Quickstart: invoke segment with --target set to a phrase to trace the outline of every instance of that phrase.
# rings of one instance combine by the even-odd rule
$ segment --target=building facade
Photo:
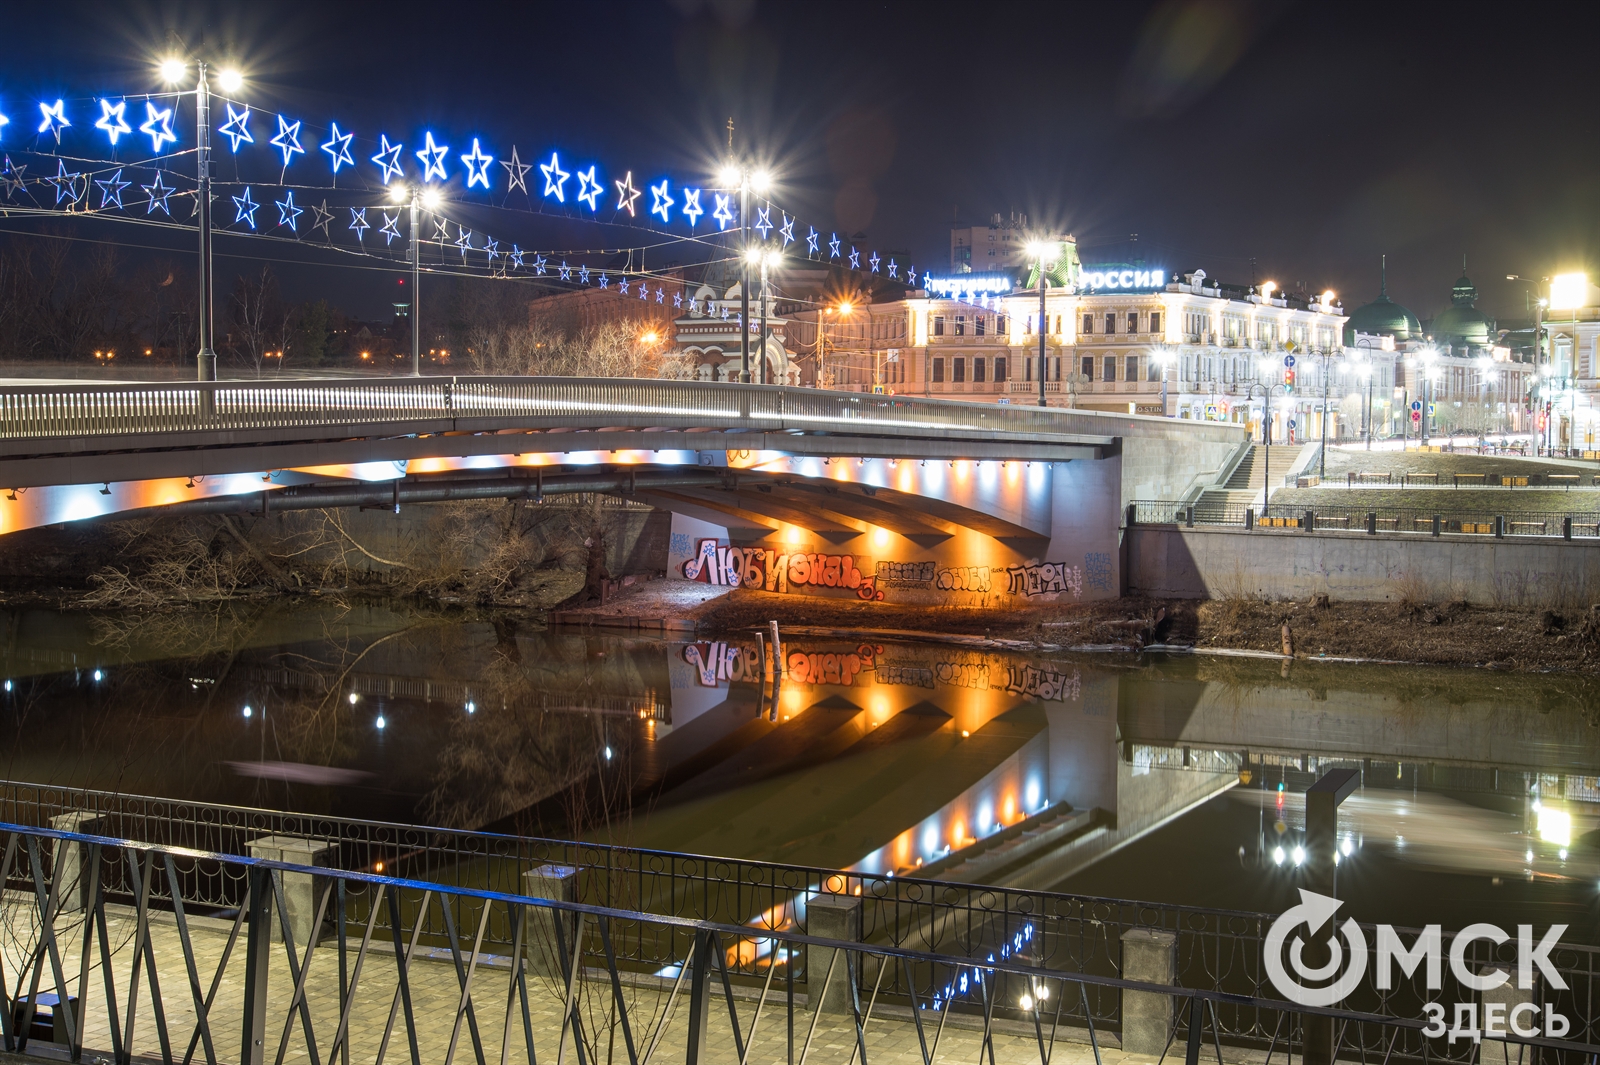
[[[999,214],[992,215],[987,226],[953,227],[950,232],[950,273],[955,274],[1013,271],[1023,268],[1028,262],[1027,246],[1038,237],[1037,232],[1029,228],[1027,216],[1014,213],[1004,218]],[[1072,234],[1059,234],[1047,239],[1062,245],[1076,246]]]

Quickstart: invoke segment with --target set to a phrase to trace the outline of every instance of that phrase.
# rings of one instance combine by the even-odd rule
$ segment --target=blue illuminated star
[[[431,131],[425,134],[425,146],[414,154],[423,162],[425,168],[423,181],[428,181],[436,177],[442,181],[448,179],[442,162],[449,149],[447,145],[436,144]]]
[[[639,300],[646,300],[649,294],[647,285],[642,279],[639,283]]]
[[[675,292],[673,298],[674,308],[682,308],[682,296],[681,292]]]
[[[231,197],[237,208],[235,224],[243,221],[248,223],[251,228],[255,229],[254,214],[260,205],[251,200],[251,189],[247,186],[242,197]]]
[[[576,199],[580,202],[586,202],[592,211],[597,211],[597,199],[603,190],[596,177],[596,165],[591,165],[587,172],[579,172],[580,186]]]
[[[636,215],[635,203],[642,192],[633,186],[631,178],[631,171],[628,171],[624,179],[614,181],[619,197],[616,211],[626,209],[632,218]]]
[[[931,288],[931,283],[932,279],[930,273],[924,272],[923,279],[923,285],[924,289]]]
[[[152,101],[145,101],[147,119],[139,128],[140,132],[152,138],[152,151],[159,154],[164,142],[175,142],[177,138],[173,133],[171,125],[173,114],[172,108],[158,109]]]
[[[336,175],[342,165],[354,165],[354,161],[349,149],[353,134],[346,133],[342,135],[336,122],[331,124],[330,140],[320,146],[323,151],[327,152],[330,156],[333,171]]]
[[[502,160],[500,165],[508,170],[508,192],[520,187],[526,195],[528,191],[525,181],[526,173],[534,167],[530,165],[521,163],[519,157],[517,148],[514,144],[509,161]]]
[[[835,231],[828,245],[830,249],[830,258],[838,258],[840,253],[840,241]]]
[[[390,143],[385,134],[380,134],[380,146],[377,153],[370,160],[380,167],[382,184],[388,185],[392,178],[403,177],[403,169],[398,160],[403,147],[401,143]]]
[[[676,202],[668,193],[668,179],[663,179],[659,186],[650,186],[654,201],[651,210],[651,214],[659,214],[665,223],[670,221],[669,214],[670,209]]]
[[[879,269],[880,259],[875,250],[869,260],[871,272],[877,273],[881,271]]]
[[[564,281],[571,281],[571,268],[564,259],[559,269],[560,279]]]
[[[101,189],[101,200],[100,209],[104,209],[111,203],[118,209],[123,209],[122,190],[128,187],[132,182],[121,180],[122,169],[118,168],[108,179],[96,179],[95,184]]]
[[[107,100],[101,98],[102,116],[93,125],[106,132],[112,145],[115,146],[121,134],[133,132],[125,120],[126,100],[120,101],[113,105]]]
[[[770,220],[770,207],[760,207],[758,210],[758,218],[753,228],[760,232],[762,237],[763,241],[767,239],[768,234],[774,227]]]
[[[619,282],[618,288],[621,293],[625,294],[628,292],[630,283],[625,274]]]
[[[795,240],[793,232],[794,220],[783,214],[783,223],[780,229],[780,234],[784,248]]]
[[[43,179],[56,187],[56,204],[59,205],[64,199],[68,199],[72,204],[76,204],[85,192],[78,190],[83,176],[82,172],[69,172],[65,170],[64,160],[58,160],[58,174],[53,177],[47,177]]]
[[[230,139],[232,152],[237,153],[240,143],[254,143],[253,136],[250,132],[247,125],[251,110],[247,104],[242,112],[236,111],[232,103],[226,105],[228,120],[218,128],[218,132]]]
[[[364,240],[364,232],[371,227],[366,218],[366,208],[349,208],[352,220],[348,228],[357,232],[358,240]]]
[[[851,269],[859,269],[859,252],[853,245],[849,258]]]
[[[692,229],[697,223],[698,217],[703,214],[704,210],[700,203],[701,189],[683,189],[683,200],[682,213],[689,219]]]
[[[589,276],[590,272],[587,265],[580,266],[580,283],[587,285],[589,281]]]
[[[39,133],[49,132],[53,133],[58,146],[61,139],[61,131],[72,124],[64,115],[64,100],[58,99],[53,106],[42,102],[38,104],[43,118],[38,128]]]
[[[715,202],[715,208],[712,213],[719,226],[719,230],[725,230],[734,218],[730,208],[729,195],[714,192]]]
[[[386,246],[391,245],[394,239],[398,239],[402,236],[397,227],[399,211],[392,217],[384,210],[383,215],[384,220],[380,232],[385,237]]]
[[[471,240],[472,232],[458,225],[458,239],[454,242],[461,251],[464,260],[468,251],[472,249]]]
[[[499,245],[497,240],[490,239],[486,239],[483,249],[486,253],[488,261],[492,263],[495,258],[500,257]]]
[[[274,201],[280,215],[280,226],[287,225],[293,232],[297,232],[297,223],[298,217],[305,212],[293,202],[293,190],[289,188],[286,192],[285,200],[279,201]]]
[[[170,219],[171,214],[168,202],[168,198],[174,190],[164,185],[159,171],[153,184],[140,186],[148,197],[147,215],[152,213],[159,207]]]
[[[808,227],[810,230],[807,237],[808,254],[813,254],[817,253],[819,249],[818,245],[819,235],[813,227]]]
[[[539,168],[545,179],[543,196],[548,197],[554,195],[558,202],[564,203],[564,183],[570,176],[570,172],[562,171],[559,165],[558,153],[553,152],[549,164],[539,164]]]
[[[658,286],[655,293],[655,302],[659,304],[663,303],[664,295],[664,290]]]
[[[891,279],[898,279],[897,266],[895,261],[892,257],[888,264],[888,274]]]
[[[467,185],[469,189],[476,185],[480,185],[487,191],[490,187],[488,167],[494,160],[493,156],[482,152],[478,138],[473,138],[472,153],[464,153],[460,157],[467,170]]]
[[[513,268],[519,269],[523,268],[523,254],[518,246],[515,243],[510,258]]]
[[[608,279],[606,274],[603,271],[598,282],[600,288],[604,289],[608,288]]]
[[[691,314],[698,314],[698,299],[691,298],[688,304],[688,308]]]
[[[268,142],[281,150],[284,167],[289,165],[295,153],[304,154],[304,150],[298,141],[301,122],[288,123],[282,115],[277,116],[278,134]]]
[[[537,274],[543,276],[546,272],[546,266],[547,260],[541,255],[536,256],[534,267]]]

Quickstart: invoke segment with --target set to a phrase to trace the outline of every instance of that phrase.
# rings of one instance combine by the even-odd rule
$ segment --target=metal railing
[[[1273,503],[1186,503],[1171,501],[1136,501],[1130,505],[1133,524],[1294,528],[1310,531],[1398,532],[1422,535],[1463,534],[1490,537],[1536,537],[1572,539],[1600,537],[1600,512],[1585,512],[1453,510],[1442,508],[1346,506],[1319,505],[1314,507]]]
[[[498,428],[669,428],[740,427],[758,431],[791,430],[887,434],[1006,433],[1040,438],[1104,434],[1104,415],[1089,411],[1004,406],[796,388],[639,379],[503,378],[487,377],[316,381],[53,385],[10,385],[0,389],[0,441],[192,432],[322,429],[350,430],[403,425],[408,432],[486,431]]]
[[[1266,1065],[1280,1052],[1329,1061],[1438,1059],[1474,1065],[1479,1047],[1425,1036],[1423,1016],[1404,996],[1325,1010],[1294,1005],[1259,985],[1222,989],[1135,979],[1054,965],[1041,948],[1045,929],[1037,923],[960,954],[860,941],[848,934],[851,896],[827,896],[844,935],[824,936],[659,915],[515,891],[494,891],[0,823],[5,843],[0,863],[0,1047],[14,1053],[48,1042],[76,1062],[105,1052],[118,1065],[138,1059],[229,1061],[384,1061],[386,1054],[429,1062],[567,1060],[648,1064],[657,1053],[694,1065],[702,1060],[867,1063],[870,1056],[920,1054],[924,1065],[939,1060],[1049,1060],[1064,1037],[1088,1042],[1099,1062],[1108,1002],[1121,1003],[1122,1050],[1166,1057],[1178,1044],[1188,1065],[1229,1047],[1266,1048]],[[1542,1063],[1576,1064],[1600,1050],[1589,1027],[1575,1020],[1567,1039],[1506,1033],[1505,1041]],[[200,869],[216,869],[243,886],[238,907],[220,919],[195,915],[188,895]],[[1549,1008],[1571,1012],[1578,995],[1549,995]],[[638,964],[640,954],[672,959],[660,969]],[[1477,998],[1461,986],[1446,986],[1438,996]],[[537,875],[558,886],[563,870],[545,867]],[[112,870],[124,870],[121,890],[106,880]]]

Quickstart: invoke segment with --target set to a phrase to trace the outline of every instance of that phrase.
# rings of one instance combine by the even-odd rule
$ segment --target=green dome
[[[1476,309],[1475,302],[1478,292],[1468,276],[1462,275],[1452,287],[1452,305],[1440,313],[1431,323],[1433,335],[1446,344],[1460,343],[1484,345],[1488,343],[1491,331],[1491,323],[1487,316]]]
[[[1388,335],[1401,343],[1422,335],[1420,322],[1409,310],[1394,302],[1385,294],[1381,294],[1376,300],[1357,309],[1349,316],[1344,328],[1345,344],[1354,344],[1356,332],[1374,335]]]

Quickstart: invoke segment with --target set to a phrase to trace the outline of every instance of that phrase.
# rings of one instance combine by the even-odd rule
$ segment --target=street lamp
[[[776,269],[782,260],[782,253],[778,250],[764,250],[758,247],[747,248],[745,257],[747,262],[759,266],[761,283],[760,348],[757,356],[759,368],[759,383],[769,383],[767,379],[768,285],[768,269]]]
[[[1284,384],[1269,385],[1263,381],[1251,383],[1247,390],[1247,403],[1257,389],[1261,390],[1263,397],[1263,408],[1262,427],[1264,454],[1263,479],[1263,502],[1262,513],[1264,514],[1268,503],[1270,490],[1270,464],[1271,408],[1271,391],[1275,388],[1283,390],[1287,396],[1288,388]],[[1271,366],[1271,360],[1261,360],[1261,366],[1264,376]]]
[[[1164,417],[1169,416],[1168,407],[1168,387],[1167,374],[1174,361],[1174,357],[1168,345],[1163,342],[1153,357],[1161,369],[1162,403],[1162,413]]]
[[[418,213],[419,203],[431,211],[437,207],[441,197],[437,188],[426,188],[401,182],[390,186],[391,201],[397,204],[408,203],[409,209],[410,246],[409,253],[412,277],[412,285],[410,313],[412,340],[412,376],[421,376],[420,361],[420,246]]]
[[[738,162],[731,162],[720,172],[719,179],[725,188],[738,188],[740,200],[739,224],[740,242],[746,253],[749,249],[749,194],[753,191],[759,195],[765,193],[771,186],[771,174],[764,169],[752,171],[748,166]],[[740,382],[747,384],[751,382],[749,332],[749,271],[750,261],[747,254],[741,260],[741,291],[740,304],[741,342],[741,367]]]
[[[1374,368],[1372,354],[1371,340],[1364,338],[1357,342],[1357,349],[1365,349],[1365,358],[1358,371],[1365,380],[1367,385],[1366,407],[1364,416],[1366,443],[1366,450],[1371,451],[1373,433],[1372,380]]]
[[[838,305],[822,308],[819,312],[817,321],[818,325],[817,376],[816,387],[821,388],[830,387],[826,379],[826,320],[824,315],[836,314],[841,318],[849,318],[853,312],[854,306],[850,300],[842,300]]]
[[[1038,367],[1039,389],[1038,406],[1047,407],[1046,388],[1046,268],[1047,256],[1059,255],[1059,242],[1036,240],[1028,243],[1027,250],[1030,256],[1038,261],[1039,312],[1037,325],[1039,340]]]

